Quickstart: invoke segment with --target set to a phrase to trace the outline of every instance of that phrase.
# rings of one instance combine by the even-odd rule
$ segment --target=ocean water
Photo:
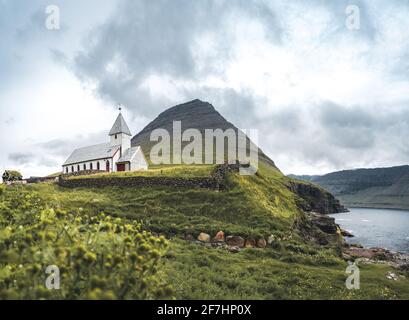
[[[342,228],[352,233],[355,237],[346,239],[350,243],[357,243],[361,244],[365,247],[382,247],[390,250],[409,253],[409,211],[400,210],[378,209],[354,208],[349,208],[350,212],[331,215]]]

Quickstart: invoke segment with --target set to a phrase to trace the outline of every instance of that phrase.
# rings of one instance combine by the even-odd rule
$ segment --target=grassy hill
[[[321,186],[332,193],[341,200],[343,204],[353,207],[390,208],[397,209],[409,209],[409,166],[397,166],[399,167],[348,170],[330,173],[322,176],[293,176],[297,178],[315,183]]]
[[[227,177],[229,189],[221,191],[198,188],[173,188],[160,186],[135,188],[112,187],[67,189],[52,183],[48,183],[2,188],[1,226],[0,235],[4,245],[4,230],[11,225],[32,227],[28,217],[36,216],[46,210],[66,213],[61,216],[57,215],[55,225],[62,224],[71,229],[74,220],[67,219],[71,215],[83,219],[78,235],[80,242],[82,229],[99,222],[101,215],[118,219],[117,226],[141,223],[141,231],[164,235],[169,241],[167,249],[160,254],[162,258],[155,267],[155,273],[148,278],[164,290],[156,293],[152,288],[147,295],[138,295],[131,290],[125,297],[130,298],[154,298],[165,296],[164,292],[178,299],[374,299],[409,298],[409,280],[402,278],[394,282],[385,278],[391,267],[385,264],[368,264],[361,267],[361,290],[350,291],[345,288],[345,270],[347,263],[339,257],[339,236],[331,238],[327,245],[321,245],[305,238],[306,227],[312,228],[305,219],[304,213],[299,209],[297,195],[290,191],[288,184],[290,180],[269,166],[262,165],[258,175],[247,177],[232,173]],[[187,234],[196,237],[201,231],[213,235],[220,230],[228,234],[252,238],[275,236],[266,249],[254,248],[243,249],[238,253],[232,253],[225,249],[201,245],[185,240]],[[160,169],[168,175],[203,176],[209,172],[209,167],[183,167]],[[84,297],[91,298],[117,298],[123,290],[109,289],[92,290]],[[126,267],[125,261],[109,272],[113,284],[122,279],[122,265]],[[57,244],[52,238],[45,247],[40,245],[45,239],[32,242],[45,254]],[[65,238],[58,241],[65,241],[68,247],[77,246],[77,239],[72,243]],[[73,272],[68,265],[63,271],[63,278]],[[120,249],[123,239],[111,243]],[[90,279],[84,274],[81,282],[98,281]],[[23,270],[30,259],[36,260],[35,256],[28,255]],[[106,247],[109,252],[100,256],[119,250],[112,247]],[[88,267],[91,271],[98,266],[96,262]],[[9,266],[2,260],[0,270]],[[315,229],[308,232],[326,235]],[[46,298],[62,298],[58,296],[46,296]],[[101,237],[105,239],[105,231]]]

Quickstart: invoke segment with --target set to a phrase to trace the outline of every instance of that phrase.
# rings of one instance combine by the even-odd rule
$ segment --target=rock
[[[317,227],[322,231],[328,234],[336,234],[338,230],[338,227],[336,223],[335,224],[335,219],[326,215],[314,212],[308,212],[307,214],[307,218]]]
[[[197,239],[202,242],[208,243],[208,241],[209,243],[211,239],[210,235],[202,232],[203,233],[200,233]]]
[[[269,236],[267,241],[270,246],[275,240],[275,236],[273,235],[271,235]]]
[[[245,247],[248,248],[254,248],[256,245],[256,241],[252,239],[247,239],[245,242]]]
[[[225,235],[223,231],[219,231],[215,236],[212,241],[215,242],[224,242],[225,240]]]
[[[386,277],[387,279],[396,281],[397,279],[398,281],[398,278],[396,274],[392,272],[389,272]]]
[[[240,252],[240,248],[237,246],[229,246],[228,245],[227,250],[232,253],[236,253]]]
[[[230,246],[236,246],[240,248],[243,248],[245,243],[245,241],[242,237],[238,236],[228,236],[226,239],[226,243]]]
[[[359,247],[354,245],[353,247],[352,245],[348,248],[344,248],[344,253],[354,258],[365,258],[375,260],[389,261],[393,261],[395,259],[395,255],[389,251],[383,248],[365,248]]]
[[[190,234],[188,234],[187,236],[186,234],[185,240],[190,241],[194,241],[194,237]]]
[[[301,201],[297,201],[297,206],[301,209],[305,211],[314,211],[325,214],[344,212],[348,212],[348,210],[329,192],[318,186],[311,183],[304,182],[296,180],[290,180],[290,190],[297,194],[301,199]]]
[[[341,229],[341,230],[341,235],[345,237],[353,237],[355,236],[348,231],[343,229]]]
[[[260,248],[265,248],[267,245],[267,241],[264,239],[258,239],[257,243],[257,247]]]

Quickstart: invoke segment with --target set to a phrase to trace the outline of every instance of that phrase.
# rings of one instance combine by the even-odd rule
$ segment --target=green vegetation
[[[201,177],[209,177],[216,165],[192,165],[188,166],[184,165],[180,165],[178,166],[155,166],[151,167],[148,171],[124,172],[105,173],[99,173],[90,175],[74,176],[70,176],[69,179],[80,179],[95,178],[118,177],[124,177],[141,176],[145,177],[150,176],[178,177],[182,178]]]
[[[360,264],[361,286],[360,290],[347,290],[345,284],[347,263],[336,257],[331,250],[318,248],[281,241],[280,248],[263,250],[257,249],[245,249],[236,254],[228,254],[225,250],[209,248],[179,240],[174,240],[168,253],[162,261],[164,271],[173,287],[177,299],[329,299],[409,299],[409,281],[403,278],[393,281],[386,279],[386,275],[391,271],[391,267],[382,264],[376,265]]]
[[[171,290],[157,276],[157,264],[167,245],[167,241],[162,237],[156,238],[146,231],[140,232],[140,225],[135,221],[128,221],[118,218],[113,218],[102,213],[95,215],[88,215],[79,208],[65,210],[55,202],[49,205],[34,191],[19,187],[5,189],[3,185],[0,190],[1,203],[0,208],[0,299],[150,299],[171,297]],[[47,266],[58,266],[61,278],[61,290],[50,290],[45,287]]]
[[[180,299],[409,299],[409,281],[403,278],[393,281],[386,279],[386,274],[393,269],[386,265],[361,265],[361,290],[350,291],[345,288],[346,262],[340,259],[336,249],[331,244],[320,246],[305,242],[296,227],[303,215],[296,206],[297,198],[288,188],[288,179],[277,170],[262,164],[256,176],[242,176],[232,173],[227,176],[228,190],[219,191],[196,188],[145,187],[137,188],[122,188],[118,187],[66,189],[50,182],[24,186],[0,187],[0,295],[7,298],[133,298],[137,299],[174,297]],[[220,230],[230,234],[253,238],[275,236],[272,245],[265,249],[244,249],[235,255],[222,248],[210,248],[179,239],[187,234],[197,236],[201,231],[213,235]],[[211,166],[181,166],[155,169],[142,174],[160,175],[206,176],[212,171]],[[44,290],[45,268],[49,264],[61,265],[62,291]],[[166,241],[150,234],[162,234],[171,240]]]
[[[281,173],[261,169],[259,175],[246,177],[235,174],[230,174],[226,183],[230,186],[227,191],[218,192],[213,190],[186,187],[174,188],[163,186],[132,188],[112,187],[100,188],[66,189],[53,184],[41,184],[28,186],[41,194],[48,203],[58,202],[64,207],[82,207],[84,211],[90,214],[100,211],[116,216],[140,221],[146,229],[169,236],[177,234],[191,234],[196,236],[203,231],[214,233],[221,230],[229,234],[258,237],[262,236],[267,237],[273,233],[283,236],[292,232],[293,223],[299,214],[292,193],[286,188]],[[173,168],[166,168],[162,171],[169,173],[174,172],[188,176],[198,175],[203,176],[210,174],[212,167],[206,166],[181,166]],[[143,173],[149,174],[150,170]],[[158,173],[153,171],[153,176]]]
[[[15,181],[22,180],[23,176],[22,175],[19,171],[13,170],[7,170],[3,173],[2,178],[4,182],[9,181]]]

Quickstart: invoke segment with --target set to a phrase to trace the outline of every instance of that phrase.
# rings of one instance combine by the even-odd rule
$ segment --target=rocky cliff
[[[295,179],[290,179],[290,189],[300,197],[298,203],[299,207],[306,211],[313,211],[325,214],[344,212],[348,211],[332,194],[316,185]]]

